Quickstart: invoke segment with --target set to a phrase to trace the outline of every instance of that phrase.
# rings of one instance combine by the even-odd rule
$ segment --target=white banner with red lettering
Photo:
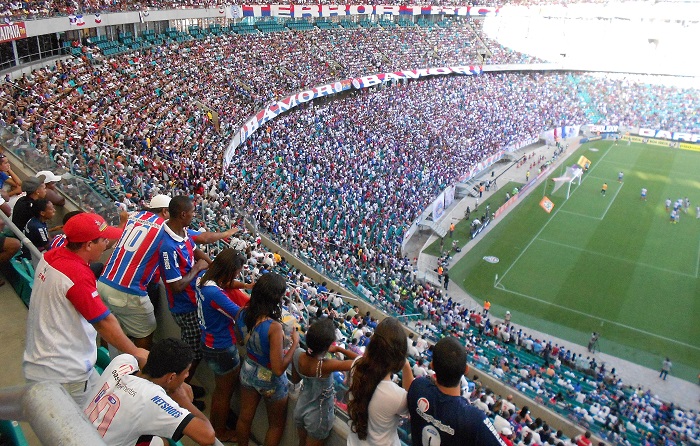
[[[442,15],[472,17],[482,17],[497,16],[500,7],[486,6],[463,6],[389,5],[334,5],[326,4],[320,5],[306,4],[302,5],[288,4],[260,4],[256,5],[230,5],[226,7],[226,18],[255,17],[266,17],[313,18],[322,17],[378,15],[399,16]]]
[[[443,191],[436,199],[433,203],[432,207],[433,221],[437,222],[441,218],[445,211],[445,206],[444,202],[445,198],[445,192]]]

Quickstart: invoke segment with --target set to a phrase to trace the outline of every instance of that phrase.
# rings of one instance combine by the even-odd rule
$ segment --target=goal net
[[[551,191],[551,195],[556,196],[562,196],[565,190],[565,197],[568,199],[570,195],[572,184],[578,184],[580,185],[583,172],[583,168],[577,164],[575,164],[566,168],[566,172],[561,177],[552,178],[553,184],[553,190]],[[557,193],[561,188],[561,192]],[[566,186],[565,188],[561,187]]]

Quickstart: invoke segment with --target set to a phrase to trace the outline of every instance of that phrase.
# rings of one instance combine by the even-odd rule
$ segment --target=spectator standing
[[[177,196],[170,201],[169,208],[170,219],[162,226],[165,232],[161,248],[160,265],[161,274],[164,280],[170,310],[181,331],[181,337],[192,349],[195,355],[187,382],[194,376],[197,367],[202,358],[201,344],[201,331],[197,314],[198,305],[195,293],[194,281],[200,272],[208,268],[211,260],[205,253],[196,247],[193,237],[200,233],[188,228],[194,218],[194,206],[190,198],[186,196]]]
[[[221,441],[235,441],[235,431],[225,428],[235,384],[239,381],[240,362],[233,322],[241,307],[230,299],[226,289],[230,287],[245,265],[246,257],[231,248],[227,248],[217,255],[210,267],[201,278],[197,279],[196,290],[199,309],[199,319],[201,330],[201,348],[204,360],[215,375],[215,384],[210,415],[217,437]]]
[[[147,292],[147,286],[154,278],[159,263],[160,251],[164,233],[162,227],[169,215],[168,207],[171,199],[165,195],[156,195],[149,202],[148,209],[135,213],[128,218],[123,234],[111,255],[98,282],[98,289],[106,304],[119,320],[125,332],[133,339],[135,344],[148,350],[152,343],[152,337],[156,327],[154,308]]]
[[[239,313],[236,319],[237,339],[245,346],[247,354],[241,369],[241,410],[236,428],[239,446],[248,446],[253,419],[261,398],[265,401],[269,425],[264,444],[274,446],[279,444],[283,436],[286,419],[288,396],[286,369],[293,360],[293,356],[299,342],[299,334],[295,331],[291,331],[291,346],[285,353],[284,348],[285,336],[281,320],[281,303],[286,291],[286,282],[283,276],[273,273],[268,273],[259,278],[252,290],[250,302]]]
[[[292,375],[293,382],[303,381],[302,389],[295,407],[294,419],[299,436],[301,446],[321,446],[330,433],[335,419],[334,409],[335,395],[333,373],[339,371],[349,371],[358,354],[334,345],[335,339],[335,330],[333,322],[326,318],[318,321],[311,325],[306,335],[306,351],[299,348],[294,352]],[[328,353],[342,353],[346,360],[325,359]]]
[[[98,260],[106,248],[108,240],[120,238],[121,229],[108,226],[102,217],[96,214],[84,213],[73,217],[63,228],[67,238],[66,246],[46,252],[36,267],[36,277],[30,302],[27,323],[27,338],[23,362],[24,376],[29,381],[50,381],[62,384],[81,407],[85,403],[97,378],[94,366],[97,357],[96,340],[97,334],[119,350],[137,357],[139,361],[145,362],[148,352],[135,346],[122,331],[117,320],[100,299],[96,288],[95,277],[89,266],[89,262]]]
[[[209,421],[192,403],[192,389],[184,382],[194,356],[188,345],[177,339],[169,338],[159,341],[154,345],[146,363],[141,370],[135,357],[125,353],[113,359],[99,379],[83,409],[85,414],[108,446],[132,446],[136,444],[148,444],[154,435],[179,441],[185,435],[201,445],[212,445],[215,441],[215,433]]]
[[[356,360],[351,371],[350,398],[348,405],[351,429],[348,438],[348,446],[383,445],[400,445],[397,429],[402,417],[408,414],[407,393],[413,380],[413,376],[410,365],[406,358],[407,350],[407,339],[402,324],[395,318],[387,318],[378,324],[364,355]],[[402,388],[392,381],[392,374],[402,371]]]

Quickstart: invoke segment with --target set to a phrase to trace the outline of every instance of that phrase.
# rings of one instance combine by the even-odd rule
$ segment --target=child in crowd
[[[354,360],[358,355],[352,351],[333,345],[335,338],[335,328],[331,319],[323,318],[311,325],[306,335],[306,350],[296,349],[293,359],[292,381],[296,383],[302,380],[302,389],[295,408],[294,419],[299,434],[299,446],[321,446],[330,433],[335,419],[334,410],[335,391],[332,372],[350,370]],[[327,353],[340,353],[349,359],[344,360],[326,359]]]
[[[39,199],[34,202],[32,207],[33,217],[29,220],[24,229],[24,233],[40,252],[46,251],[50,246],[50,239],[47,224],[54,216],[56,212],[53,203],[46,199]],[[28,248],[24,247],[23,254],[26,258],[31,259],[31,255]]]

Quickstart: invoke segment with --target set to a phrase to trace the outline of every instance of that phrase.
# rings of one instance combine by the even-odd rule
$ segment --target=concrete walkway
[[[592,354],[587,351],[587,347],[575,344],[538,331],[536,327],[522,327],[531,335],[537,338],[550,340],[554,343],[565,346],[573,352],[595,357],[598,363],[605,362],[607,370],[614,367],[624,383],[649,389],[663,400],[675,403],[686,409],[700,411],[700,385],[670,376],[666,381],[659,379],[659,371],[599,352]],[[437,266],[437,257],[421,252],[439,237],[433,234],[417,233],[407,245],[405,254],[410,258],[416,258],[420,277],[425,277],[428,281],[437,284],[437,274],[433,271]],[[440,226],[447,229],[452,223],[462,219],[468,205],[474,210],[475,198],[467,197],[455,203],[448,209],[440,222]],[[459,281],[452,277],[449,295],[454,301],[461,302],[469,308],[481,310],[483,306],[458,285]],[[460,253],[453,254],[452,265],[459,260],[515,206],[511,206],[505,213],[490,225],[474,240],[470,240]],[[518,169],[513,167],[497,182],[504,185],[510,181],[525,183],[526,166]],[[547,160],[553,156],[554,148],[543,146],[531,147],[515,154],[520,156],[535,152],[535,160],[542,154]],[[567,141],[569,148],[555,163],[552,169],[557,169],[562,162],[580,146],[577,138]],[[492,167],[496,177],[506,170],[511,164],[497,164]],[[492,191],[486,192],[479,202],[484,203],[494,192],[503,195],[505,191]],[[525,191],[526,196],[535,189],[536,185]],[[490,169],[482,178],[491,179]],[[446,248],[450,242],[446,239]],[[531,176],[536,172],[532,169]]]

